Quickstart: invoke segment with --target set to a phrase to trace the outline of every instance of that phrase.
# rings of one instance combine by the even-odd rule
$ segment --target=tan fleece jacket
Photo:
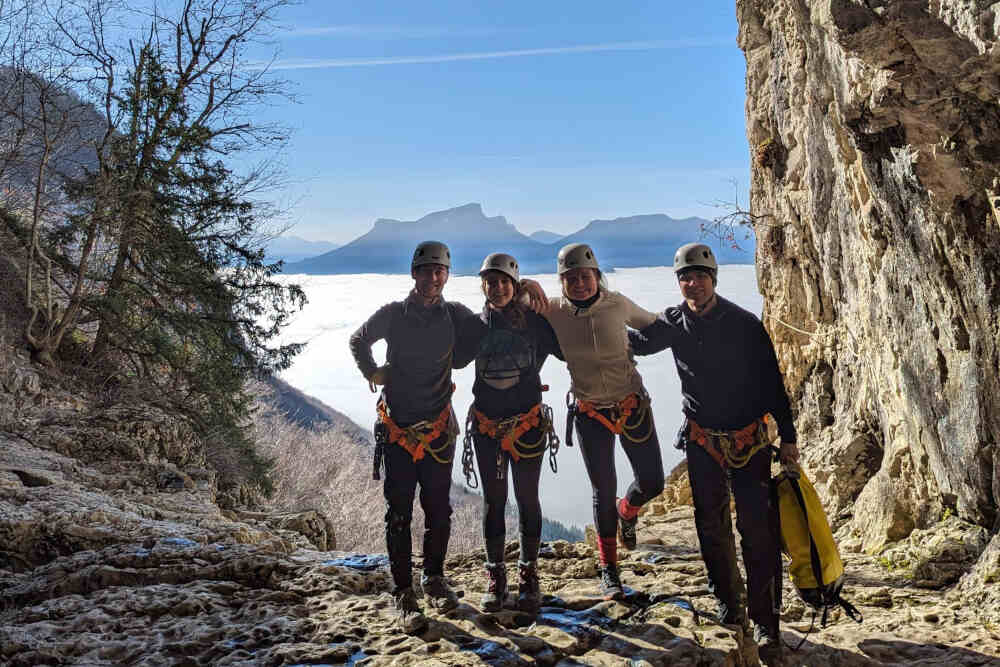
[[[642,308],[620,293],[602,289],[599,298],[588,308],[578,308],[564,296],[550,302],[549,311],[545,314],[556,334],[570,373],[572,389],[577,398],[586,400],[598,405],[615,403],[642,389],[642,380],[638,372],[629,347],[626,325],[635,329],[641,329],[655,322],[658,316]]]

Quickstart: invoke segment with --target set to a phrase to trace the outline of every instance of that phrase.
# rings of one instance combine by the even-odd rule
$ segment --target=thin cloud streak
[[[557,47],[418,56],[395,56],[364,58],[313,59],[275,61],[267,69],[274,70],[316,69],[372,66],[439,63],[548,55],[605,52],[717,47],[734,44],[731,38],[716,38],[705,40],[639,41]]]
[[[435,26],[364,25],[336,25],[294,28],[284,34],[285,36],[296,37],[307,37],[335,35],[349,37],[356,37],[414,39],[449,36],[467,37],[496,35],[500,31],[495,28],[471,28]]]

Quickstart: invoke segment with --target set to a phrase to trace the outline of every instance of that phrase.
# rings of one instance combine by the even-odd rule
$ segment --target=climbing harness
[[[467,416],[463,449],[463,472],[470,488],[478,488],[478,482],[474,467],[473,439],[476,432],[487,436],[499,442],[500,446],[497,451],[497,469],[498,479],[503,479],[506,467],[503,463],[504,451],[516,462],[523,458],[535,458],[543,455],[547,447],[550,455],[549,461],[552,472],[557,473],[556,455],[559,447],[559,440],[554,431],[551,408],[542,403],[537,403],[530,411],[502,420],[492,420],[472,405]],[[526,443],[520,438],[529,431],[537,428],[541,433],[539,439],[533,443]]]
[[[644,435],[636,436],[632,433],[643,424],[650,410],[651,400],[645,391],[631,394],[621,401],[600,405],[581,399],[574,399],[571,390],[567,395],[568,416],[567,421],[567,445],[572,447],[571,434],[572,423],[578,415],[583,414],[599,422],[613,434],[621,435],[629,441],[636,444],[644,443],[650,439],[655,430],[651,419]],[[607,417],[603,411],[609,412]],[[630,420],[634,413],[634,419]]]
[[[722,468],[743,468],[758,451],[770,445],[764,418],[759,419],[740,429],[732,430],[715,430],[704,428],[688,417],[689,438],[701,446]]]
[[[449,396],[456,388],[453,383],[446,405],[434,421],[424,420],[406,427],[400,427],[392,420],[384,398],[380,398],[377,405],[378,420],[386,429],[385,442],[395,443],[403,447],[411,456],[414,462],[423,459],[426,453],[430,453],[431,457],[439,463],[451,463],[451,457],[445,458],[440,454],[454,443],[457,432],[453,427],[453,413]],[[435,448],[430,445],[445,434],[449,436],[440,447]]]

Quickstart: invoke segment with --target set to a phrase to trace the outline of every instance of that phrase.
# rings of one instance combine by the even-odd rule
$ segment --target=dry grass
[[[334,524],[338,551],[385,552],[383,482],[372,480],[371,445],[358,439],[347,425],[332,425],[317,429],[301,426],[273,411],[260,410],[255,421],[255,435],[261,454],[274,459],[275,493],[269,504],[275,509],[294,511],[313,509],[323,512]],[[453,510],[449,553],[467,552],[482,548],[481,523],[481,498],[453,485],[451,497]],[[424,519],[418,500],[414,505],[412,532],[415,552],[421,549]],[[508,535],[516,536],[515,518],[508,517]]]

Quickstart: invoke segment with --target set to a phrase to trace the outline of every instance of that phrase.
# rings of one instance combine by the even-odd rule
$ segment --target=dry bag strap
[[[751,458],[763,448],[769,446],[767,439],[766,426],[763,419],[759,419],[740,429],[734,430],[714,430],[705,428],[689,418],[689,438],[700,445],[722,467],[740,468],[745,467]]]
[[[422,460],[427,452],[439,463],[449,463],[451,459],[442,457],[441,453],[451,445],[453,440],[450,436],[440,447],[434,448],[430,446],[444,434],[450,434],[450,429],[452,417],[452,407],[449,399],[438,416],[433,422],[425,420],[406,427],[400,427],[393,420],[389,414],[388,408],[384,400],[380,400],[377,405],[379,420],[388,428],[388,441],[402,446],[411,456],[414,462]],[[451,394],[455,389],[454,383],[451,388]]]

